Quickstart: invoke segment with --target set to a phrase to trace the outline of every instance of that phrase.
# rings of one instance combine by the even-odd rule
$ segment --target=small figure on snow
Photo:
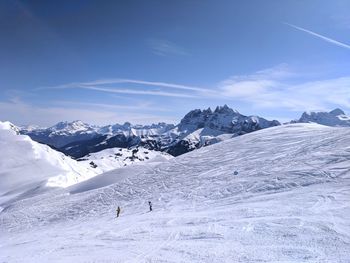
[[[119,217],[121,210],[122,209],[118,206],[116,210],[117,214],[117,217]]]
[[[151,201],[148,202],[149,206],[150,212],[152,211],[152,205]]]

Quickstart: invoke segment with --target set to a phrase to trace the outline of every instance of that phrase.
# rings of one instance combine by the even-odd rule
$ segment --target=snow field
[[[0,213],[0,261],[9,262],[192,262],[350,262],[350,161],[350,130],[346,128],[332,128],[311,124],[295,124],[267,129],[235,138],[188,153],[160,164],[135,165],[111,171],[65,189],[58,189],[12,203]],[[117,219],[114,211],[119,204],[122,209],[121,217]],[[148,213],[147,203],[151,199],[155,211]]]

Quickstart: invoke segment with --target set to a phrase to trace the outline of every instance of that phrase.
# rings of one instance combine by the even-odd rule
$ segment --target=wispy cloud
[[[262,108],[266,108],[285,109],[293,111],[316,110],[326,110],[336,106],[342,107],[350,109],[350,96],[349,92],[350,82],[350,77],[342,77],[315,81],[297,82],[301,76],[292,71],[286,67],[282,67],[278,66],[273,68],[248,75],[242,76],[234,76],[226,80],[219,83],[219,93],[223,96],[229,99],[236,100],[247,103],[253,107]]]
[[[161,56],[166,56],[175,55],[179,56],[189,55],[189,53],[183,48],[174,43],[167,40],[159,39],[151,39],[147,41],[154,54]]]
[[[292,24],[287,23],[283,23],[291,27],[300,31],[302,31],[319,38],[325,41],[338,46],[345,48],[350,49],[350,45],[338,41],[322,35],[309,30]]]
[[[46,89],[80,89],[113,94],[118,94],[139,95],[134,97],[146,102],[150,98],[143,99],[142,96],[157,96],[173,98],[191,99],[193,98],[198,99],[209,104],[214,100],[220,103],[220,101],[238,103],[242,105],[249,105],[250,108],[278,109],[283,112],[290,111],[319,110],[327,110],[335,106],[350,109],[349,86],[350,88],[350,76],[346,76],[337,78],[323,79],[318,76],[318,80],[314,81],[316,75],[301,73],[291,69],[287,64],[282,64],[266,69],[260,70],[252,74],[240,75],[236,75],[219,82],[210,89],[196,86],[155,81],[116,78],[110,79],[102,79],[88,82],[70,83],[54,87],[49,87]],[[85,102],[81,102],[81,106],[102,108],[107,111],[118,109],[128,111],[137,110],[141,111],[148,110],[152,113],[152,110],[157,111],[152,104],[150,107],[140,104],[136,105],[136,109],[132,106],[117,106],[102,104],[89,105]],[[117,87],[120,84],[131,86],[127,88]]]
[[[116,78],[112,78],[110,79],[101,79],[93,81],[87,82],[77,82],[60,85],[51,87],[48,87],[38,88],[38,90],[45,89],[58,89],[71,88],[77,86],[93,86],[97,85],[120,84],[124,83],[131,84],[139,84],[145,86],[149,86],[165,88],[177,89],[184,90],[192,91],[207,92],[211,90],[200,87],[197,87],[189,85],[184,85],[171,83],[152,81],[141,80],[131,79]]]
[[[289,78],[292,74],[286,65],[282,64],[272,68],[261,70],[249,75],[239,75],[233,76],[223,81],[218,84],[219,90],[221,95],[230,97],[235,98],[245,99],[254,97],[264,93],[268,90],[275,89],[280,89],[284,86],[280,80]]]
[[[206,92],[210,90],[204,88],[191,86],[189,85],[185,85],[170,83],[151,81],[140,80],[130,79],[117,78],[115,79],[103,79],[90,82],[85,82],[80,84],[84,85],[88,85],[86,86],[93,85],[114,84],[122,83],[139,84],[149,86],[153,86],[167,88],[179,89],[183,90],[198,91],[202,91]]]
[[[43,87],[35,89],[37,90],[72,89],[82,89],[119,94],[139,95],[160,96],[167,97],[190,98],[199,98],[207,94],[214,94],[214,91],[206,88],[197,87],[189,85],[184,85],[171,83],[131,79],[114,78],[112,79],[103,79],[87,82],[77,82],[48,87]],[[114,84],[136,84],[140,86],[134,86],[128,88],[124,88],[119,86],[110,87],[112,86],[104,86],[107,85],[111,85]],[[173,92],[168,92],[169,88]],[[139,89],[143,87],[148,89]],[[177,91],[181,90],[182,92]]]
[[[146,90],[135,90],[129,89],[113,88],[109,88],[97,86],[75,86],[72,88],[77,88],[82,89],[91,90],[103,92],[112,93],[124,94],[139,95],[143,95],[160,96],[169,97],[188,98],[195,98],[198,96],[188,94],[180,93],[173,93],[160,91]]]

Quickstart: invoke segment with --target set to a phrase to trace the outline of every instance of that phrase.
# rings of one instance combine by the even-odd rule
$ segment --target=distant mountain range
[[[49,128],[27,127],[21,129],[19,133],[28,135],[34,140],[48,145],[74,158],[80,158],[89,154],[116,147],[123,148],[143,147],[150,150],[162,151],[177,156],[201,147],[212,144],[234,137],[270,127],[281,125],[277,120],[270,121],[258,116],[245,116],[225,105],[216,107],[214,111],[209,108],[205,110],[196,109],[191,111],[184,116],[180,123],[176,125],[163,123],[148,125],[133,125],[129,123],[110,125],[101,127],[87,124],[80,121],[66,122],[61,122]],[[341,109],[336,109],[330,112],[316,112],[304,113],[299,120],[290,121],[293,123],[307,123],[312,122],[330,126],[350,126],[350,117],[345,115]]]
[[[302,123],[316,123],[321,124],[326,126],[339,127],[350,127],[350,116],[347,116],[342,110],[337,108],[329,112],[304,112],[301,117],[297,122]]]
[[[129,123],[111,125],[100,127],[87,124],[80,121],[66,122],[61,122],[49,128],[22,128],[20,132],[23,134],[28,135],[34,140],[51,146],[56,149],[75,158],[80,158],[90,153],[98,152],[105,149],[117,147],[122,148],[138,147],[139,146],[152,150],[164,151],[174,156],[177,156],[203,146],[211,144],[233,137],[269,127],[280,125],[276,120],[270,121],[257,116],[245,116],[225,105],[218,107],[213,111],[209,108],[206,110],[195,109],[186,114],[179,124],[175,126],[171,124],[161,123],[149,125],[133,125]]]

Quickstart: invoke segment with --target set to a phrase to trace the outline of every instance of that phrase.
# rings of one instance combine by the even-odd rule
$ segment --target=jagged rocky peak
[[[216,130],[228,133],[237,133],[249,132],[253,130],[257,130],[263,128],[280,125],[279,121],[269,121],[257,116],[245,116],[241,114],[237,111],[229,107],[225,104],[224,106],[217,106],[215,110],[213,111],[209,108],[205,110],[196,109],[189,112],[181,121],[178,127],[183,130],[193,130],[206,127]]]
[[[133,125],[129,122],[124,122],[123,126],[127,128],[133,127],[131,126]]]
[[[214,113],[225,114],[229,114],[238,113],[238,111],[236,111],[230,108],[225,104],[224,106],[217,106],[214,112]]]
[[[202,114],[202,110],[200,109],[195,109],[193,110],[192,110],[188,113],[185,115],[183,119],[188,119],[192,118],[197,117]]]
[[[345,112],[342,110],[338,108],[335,109],[329,112],[329,114],[336,116],[343,115],[345,115]]]
[[[212,111],[210,107],[207,108],[209,109],[203,110],[203,113],[208,114],[212,114]]]
[[[238,112],[230,108],[225,104],[224,106],[217,106],[213,112],[210,107],[207,109],[202,110],[200,109],[196,109],[192,110],[184,116],[184,117],[181,122],[185,120],[194,119],[195,119],[199,117],[203,117],[215,114],[229,114],[238,113]]]
[[[334,126],[349,127],[350,125],[350,117],[345,114],[343,110],[337,108],[329,112],[304,112],[301,117],[297,122],[303,123],[307,123],[310,122],[328,126]]]

